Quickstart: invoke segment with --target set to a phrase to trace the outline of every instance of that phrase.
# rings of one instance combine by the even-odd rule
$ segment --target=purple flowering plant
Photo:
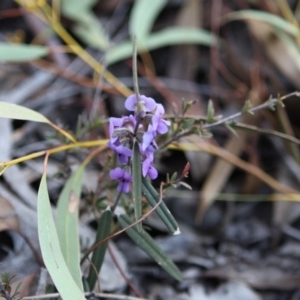
[[[141,161],[142,176],[145,177],[147,176],[151,179],[157,179],[158,173],[153,165],[154,159],[154,154],[158,147],[155,140],[158,134],[166,134],[170,125],[169,121],[163,119],[164,109],[163,105],[157,103],[153,98],[140,95],[133,94],[126,99],[125,104],[125,108],[134,114],[120,118],[111,117],[109,120],[109,130],[110,138],[107,144],[108,147],[115,152],[118,158],[119,166],[109,172],[111,179],[118,180],[119,182],[117,189],[120,192],[128,193],[130,190],[130,185],[132,182],[132,159],[134,142],[138,143],[138,148],[140,153]]]

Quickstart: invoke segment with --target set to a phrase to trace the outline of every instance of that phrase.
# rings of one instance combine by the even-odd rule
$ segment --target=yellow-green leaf
[[[63,255],[70,272],[74,280],[81,291],[83,291],[82,278],[80,267],[80,254],[79,233],[78,214],[82,183],[83,180],[84,166],[80,166],[67,182],[64,187],[59,197],[57,208],[56,226],[61,249]]]
[[[4,102],[0,102],[0,117],[5,118],[15,119],[22,120],[33,121],[37,122],[50,123],[50,121],[45,117],[41,114],[35,111],[25,107],[18,105],[10,103]]]
[[[0,61],[5,62],[23,62],[30,61],[36,59],[37,59],[48,54],[48,48],[43,46],[32,45],[20,44],[12,44],[1,42],[0,43]]]
[[[64,300],[86,300],[82,292],[78,287],[73,278],[67,266],[62,253],[61,250],[55,225],[51,209],[46,180],[46,176],[45,173],[42,177],[38,193],[38,205],[37,209],[38,217],[38,233],[42,256],[46,267],[59,293]]]

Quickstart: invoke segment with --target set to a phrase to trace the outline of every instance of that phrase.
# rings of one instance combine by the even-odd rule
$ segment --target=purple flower
[[[130,183],[132,182],[132,178],[130,174],[126,171],[124,170],[119,167],[116,168],[110,171],[110,176],[112,179],[119,180],[119,185],[118,183],[117,191],[120,192],[128,193],[130,188]]]
[[[112,117],[110,118],[109,119],[109,130],[110,138],[111,142],[114,142],[119,137],[113,137],[114,132],[115,128],[121,127],[122,126],[124,122],[123,118],[116,118]]]
[[[148,156],[144,161],[142,165],[142,173],[145,178],[147,175],[152,179],[156,179],[158,175],[158,173],[156,169],[152,166],[153,160],[153,156]]]
[[[107,144],[107,146],[118,154],[118,159],[120,163],[124,163],[124,164],[128,162],[128,158],[131,157],[132,157],[132,150],[124,146],[119,144],[117,140],[115,143],[112,143],[110,140]]]
[[[156,132],[153,130],[153,126],[151,124],[148,126],[148,130],[143,134],[142,143],[142,151],[144,151],[151,145],[154,140],[156,136]]]
[[[168,129],[168,126],[170,126],[170,121],[163,120],[161,116],[166,112],[161,104],[157,104],[156,110],[155,113],[152,118],[152,122],[153,130],[160,134],[164,134],[167,133]]]
[[[130,111],[134,111],[137,114],[141,113],[143,118],[145,116],[146,112],[149,112],[155,109],[156,105],[156,103],[154,99],[149,97],[143,96],[145,95],[140,95],[140,102],[137,101],[137,98],[135,94],[133,94],[126,99],[125,104],[125,108]]]

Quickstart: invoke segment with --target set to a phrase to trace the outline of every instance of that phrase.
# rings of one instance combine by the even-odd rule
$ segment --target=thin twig
[[[108,251],[116,267],[120,273],[123,278],[130,287],[134,293],[135,293],[137,297],[142,298],[143,298],[142,294],[139,291],[133,284],[127,276],[117,260],[114,254],[110,245],[110,243],[108,243]]]
[[[215,122],[208,124],[203,125],[202,128],[205,129],[206,129],[220,125],[221,125],[237,118],[246,113],[253,113],[256,111],[270,107],[274,105],[277,105],[279,101],[277,98],[272,98],[261,104],[252,108],[247,111],[241,111],[229,116],[225,118],[223,118]],[[297,93],[299,92],[294,92]]]
[[[286,99],[293,96],[300,96],[300,91],[296,91],[281,97],[279,99],[275,98],[270,99],[265,102],[246,111],[241,111],[212,123],[203,125],[201,128],[203,130],[228,123],[228,122],[233,120],[237,118],[246,113],[253,113],[259,110],[274,106]],[[173,137],[168,140],[161,145],[160,144],[160,148],[164,148],[166,147],[173,142],[174,142],[186,136],[193,134],[195,132],[192,130],[188,129]]]
[[[267,129],[263,129],[256,126],[246,124],[242,123],[234,123],[236,124],[232,124],[232,127],[256,132],[267,135],[275,136],[280,138],[294,143],[300,145],[300,139],[297,139],[297,138],[281,132],[273,130]]]
[[[130,225],[112,234],[106,238],[98,242],[89,249],[86,253],[81,260],[81,265],[92,251],[93,252],[98,246],[99,246],[103,243],[126,231],[126,230],[131,228],[133,227],[144,220],[145,219],[152,213],[154,212],[161,203],[163,198],[162,195],[161,195],[159,200],[156,205],[138,220],[134,222]]]

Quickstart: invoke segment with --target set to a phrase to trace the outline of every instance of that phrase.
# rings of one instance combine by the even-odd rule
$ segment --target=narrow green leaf
[[[199,44],[209,46],[216,45],[217,39],[214,35],[204,29],[194,28],[172,27],[168,28],[155,33],[148,37],[148,40],[146,45],[148,50],[156,49],[164,46],[186,44]]]
[[[148,233],[142,229],[140,233],[134,225],[134,227],[127,229],[126,232],[131,239],[144,251],[160,265],[164,269],[177,280],[181,281],[182,277],[181,273],[177,267],[173,262],[158,246]],[[132,224],[134,222],[126,215],[119,215],[118,220],[119,224],[124,228]]]
[[[171,27],[152,34],[148,36],[146,40],[142,44],[138,42],[138,51],[144,51],[145,49],[149,51],[157,49],[163,47],[171,45],[192,44],[197,44],[209,46],[217,44],[217,38],[212,34],[205,30],[201,29],[186,28],[176,27]],[[132,45],[131,41],[125,41],[111,48],[107,55],[107,63],[110,64],[115,63],[132,55]]]
[[[0,102],[0,117],[7,118],[32,121],[46,123],[50,123],[50,121],[45,117],[41,114],[28,108],[18,105],[10,103],[4,102]]]
[[[93,265],[90,266],[89,274],[87,280],[91,291],[92,290],[93,290],[98,277],[94,268],[96,268],[97,272],[99,273],[104,260],[104,257],[106,252],[108,241],[103,243],[98,247],[93,252],[91,261]],[[109,236],[111,227],[112,219],[112,214],[110,210],[109,209],[104,212],[100,218],[98,225],[96,238],[95,243],[99,242],[100,241]]]
[[[45,173],[42,177],[38,193],[38,205],[37,209],[38,217],[38,233],[42,256],[46,267],[59,293],[64,300],[86,300],[82,292],[78,287],[69,271],[60,248],[59,242],[52,214],[48,193]]]
[[[142,217],[142,177],[141,162],[139,146],[137,142],[136,141],[134,142],[133,151],[132,165],[133,185],[133,197],[134,203],[135,219],[138,220]],[[137,226],[138,231],[142,230],[142,224],[141,223],[137,224]]]
[[[139,0],[134,2],[134,5],[131,14],[129,24],[129,30],[131,37],[134,33],[137,37],[137,43],[144,43],[149,34],[158,15],[166,4],[167,0]]]
[[[66,263],[73,278],[81,291],[83,291],[83,287],[81,278],[82,276],[80,268],[80,253],[79,234],[78,213],[83,177],[84,167],[80,166],[67,182],[64,187],[59,197],[57,207],[56,227],[57,229],[60,246]]]
[[[269,24],[280,30],[284,31],[295,36],[299,36],[300,32],[299,28],[295,25],[276,15],[264,11],[252,10],[242,10],[238,11],[226,14],[223,18],[224,22],[232,21],[237,20],[251,20],[264,22]]]
[[[0,42],[0,62],[25,62],[37,59],[48,54],[48,48],[43,46],[32,45],[22,44],[10,44],[8,43]]]
[[[169,210],[164,202],[160,202],[162,203],[157,207],[156,212],[161,219],[165,224],[169,231],[174,234],[179,234],[180,232],[178,225],[176,221]],[[142,190],[144,195],[151,206],[154,207],[159,201],[159,195],[152,185],[147,179],[143,177],[142,180]]]

